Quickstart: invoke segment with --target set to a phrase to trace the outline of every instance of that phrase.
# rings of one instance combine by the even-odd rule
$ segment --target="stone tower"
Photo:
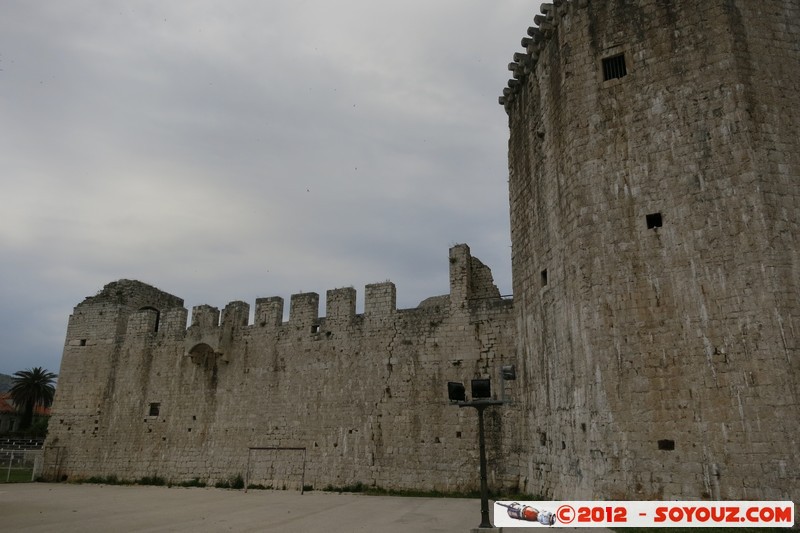
[[[514,75],[500,100],[509,116],[510,203],[518,353],[528,434],[521,459],[525,491],[557,498],[673,499],[677,498],[800,499],[800,63],[800,0],[606,0],[545,3],[509,68]]]

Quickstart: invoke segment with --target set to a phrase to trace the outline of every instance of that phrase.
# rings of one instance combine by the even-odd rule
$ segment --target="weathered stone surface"
[[[305,481],[317,487],[362,483],[394,488],[475,489],[477,485],[476,414],[446,405],[446,381],[496,376],[499,365],[517,363],[516,404],[488,412],[490,485],[561,499],[790,499],[800,503],[800,150],[800,0],[605,0],[562,0],[544,6],[514,59],[518,66],[499,100],[510,117],[509,171],[514,303],[500,298],[489,271],[463,244],[450,249],[450,293],[425,299],[416,309],[397,310],[393,283],[367,285],[364,314],[355,314],[355,289],[328,291],[326,317],[318,317],[318,294],[292,295],[288,323],[282,323],[284,300],[277,297],[256,299],[254,324],[248,324],[248,303],[195,307],[189,329],[181,300],[139,282],[119,281],[76,307],[70,321],[46,451],[48,471],[55,476],[115,475],[126,478],[159,475],[176,482],[196,478],[212,482],[249,471],[251,483],[296,486],[306,457]],[[305,448],[305,456],[295,450],[251,450],[255,448]]]
[[[682,499],[704,498],[800,500],[800,380],[800,224],[800,4],[797,0],[715,1],[608,0],[603,2],[564,1],[546,9],[548,25],[534,68],[503,99],[510,125],[509,159],[514,291],[527,438],[521,442],[526,491],[559,498]],[[623,53],[626,75],[604,81],[603,60]]]
[[[515,364],[513,302],[500,298],[488,268],[471,255],[466,244],[450,249],[451,295],[429,299],[424,307],[396,310],[396,289],[390,281],[366,286],[365,314],[355,314],[355,288],[328,290],[327,317],[318,316],[319,298],[314,292],[292,295],[288,323],[282,323],[283,299],[257,298],[254,323],[248,325],[249,305],[234,301],[221,312],[212,306],[195,306],[189,328],[183,301],[142,283],[128,280],[114,283],[77,306],[70,320],[47,446],[47,474],[56,477],[117,476],[126,480],[156,475],[175,482],[197,479],[212,483],[240,475],[255,485],[299,488],[301,481],[318,488],[362,484],[403,489],[469,490],[478,488],[477,417],[474,411],[451,406],[447,400],[446,381],[496,376],[500,364]],[[513,450],[519,437],[512,406],[487,412],[491,432],[489,457],[493,486],[517,489],[519,468]],[[303,450],[250,449],[279,447]]]

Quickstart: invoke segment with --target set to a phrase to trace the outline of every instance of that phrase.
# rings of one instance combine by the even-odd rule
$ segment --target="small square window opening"
[[[626,67],[624,54],[620,54],[602,59],[603,73],[604,81],[621,78],[627,75],[627,71]]]
[[[668,439],[664,439],[662,440],[658,440],[657,442],[659,451],[660,450],[671,451],[675,449],[675,444],[674,440]]]
[[[149,408],[148,416],[154,417],[155,416],[159,416],[160,410],[160,403],[150,403]]]
[[[648,229],[653,229],[661,227],[663,222],[661,213],[654,213],[646,215],[646,221]]]

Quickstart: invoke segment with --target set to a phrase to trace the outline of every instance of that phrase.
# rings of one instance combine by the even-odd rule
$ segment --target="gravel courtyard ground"
[[[13,483],[0,485],[0,532],[79,532],[83,533],[104,532],[294,532],[311,533],[366,532],[397,533],[404,532],[441,532],[466,533],[480,524],[480,501],[471,499],[390,497],[318,492],[271,491],[253,490],[247,492],[209,488],[191,488],[139,486],[113,486],[86,484]],[[520,532],[534,530],[513,528],[506,531]]]

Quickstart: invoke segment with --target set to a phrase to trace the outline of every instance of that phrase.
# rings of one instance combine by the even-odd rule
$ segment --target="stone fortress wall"
[[[253,324],[248,324],[249,304],[233,301],[221,311],[209,306],[193,307],[190,327],[182,300],[140,282],[123,280],[109,284],[101,292],[78,305],[71,316],[46,448],[49,476],[72,479],[114,475],[124,480],[156,475],[174,483],[196,479],[212,484],[241,474],[252,484],[300,489],[300,482],[319,488],[361,484],[396,489],[477,490],[477,414],[448,404],[446,381],[466,381],[478,377],[491,377],[496,388],[499,365],[515,363],[513,301],[501,298],[488,267],[472,256],[466,244],[450,249],[450,294],[427,299],[417,308],[396,310],[395,286],[389,282],[366,286],[364,314],[356,314],[356,291],[350,287],[328,291],[326,317],[318,316],[319,297],[315,292],[292,295],[288,322],[283,323],[283,298],[257,298]],[[520,440],[517,409],[507,405],[487,411],[489,457],[492,486],[515,489],[519,483],[515,447]],[[250,448],[306,448],[301,450],[250,450]]]
[[[545,3],[509,67],[514,74],[500,100],[508,115],[513,287],[518,334],[517,346],[527,438],[522,442],[524,490],[560,499],[800,499],[800,3],[796,0],[582,0]]]
[[[306,482],[318,488],[360,483],[385,487],[460,490],[477,488],[476,414],[447,405],[446,381],[495,376],[500,364],[517,364],[513,405],[489,411],[490,487],[562,499],[800,499],[800,52],[800,0],[573,0],[544,5],[509,67],[514,74],[500,100],[509,116],[509,175],[514,303],[500,298],[487,269],[461,244],[450,251],[450,294],[425,300],[417,309],[396,310],[393,284],[367,285],[364,314],[356,314],[354,289],[328,291],[326,317],[319,318],[317,294],[293,295],[286,324],[281,298],[257,299],[253,325],[246,302],[233,302],[223,310],[196,306],[189,329],[181,300],[138,282],[119,281],[76,307],[71,318],[47,445],[47,463],[66,476],[117,475],[124,478],[158,475],[177,482],[197,477],[210,482],[244,472],[248,453],[260,454],[251,481],[274,485],[297,479],[298,452],[248,451],[252,447],[303,447],[307,455]]]

